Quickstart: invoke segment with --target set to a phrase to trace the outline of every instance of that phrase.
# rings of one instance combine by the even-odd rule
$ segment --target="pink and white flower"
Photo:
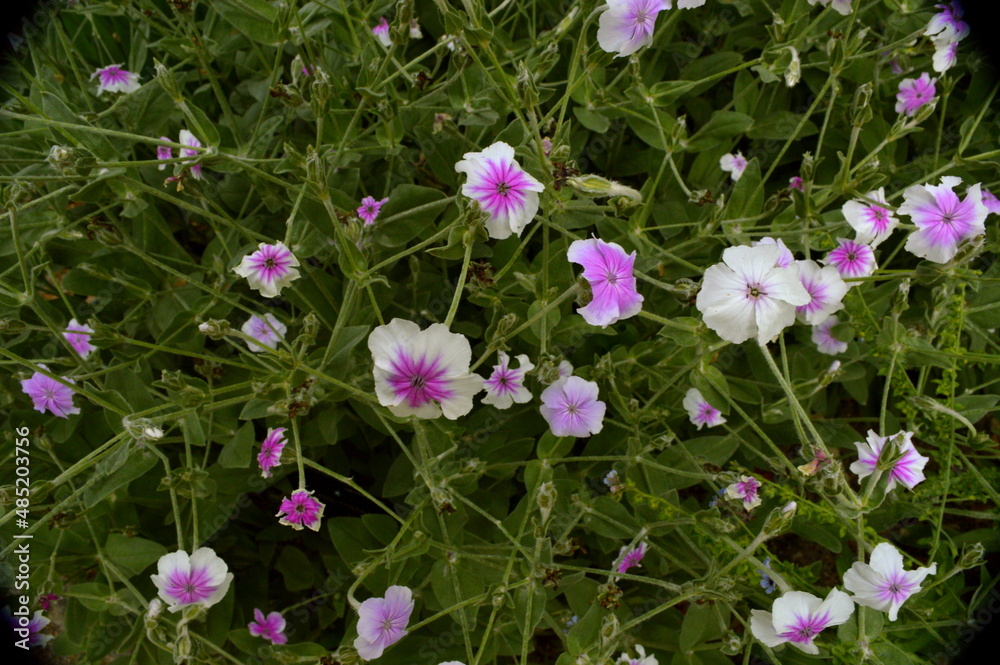
[[[481,401],[485,404],[489,404],[499,409],[508,409],[515,403],[526,403],[531,400],[532,394],[524,385],[526,373],[534,368],[527,355],[521,354],[516,357],[520,367],[514,369],[509,366],[510,358],[506,352],[498,352],[499,364],[494,366],[492,374],[484,383],[486,395]]]
[[[373,224],[378,216],[382,206],[388,201],[388,197],[378,200],[370,196],[362,198],[361,205],[356,211],[359,216],[363,219],[366,226]]]
[[[361,659],[367,661],[379,658],[387,647],[397,642],[408,633],[406,628],[414,607],[411,590],[406,586],[393,585],[386,590],[384,598],[370,598],[362,602],[358,608],[359,619],[357,625],[358,637],[353,642]]]
[[[866,442],[854,442],[860,458],[848,467],[860,480],[874,473],[878,461],[885,444],[891,439],[902,437],[899,441],[902,455],[888,472],[890,476],[886,492],[890,491],[899,483],[911,490],[918,484],[926,479],[923,470],[930,458],[919,454],[912,441],[913,432],[902,431],[890,437],[881,437],[869,429]]]
[[[422,331],[416,323],[395,318],[388,324],[376,327],[368,338],[368,346],[373,356],[376,393],[380,403],[397,416],[412,416],[428,419],[444,416],[452,421],[469,413],[473,405],[473,396],[483,389],[484,380],[480,376],[470,373],[471,347],[464,335],[450,332],[444,324],[436,323]]]
[[[762,500],[759,493],[760,483],[754,476],[741,476],[739,481],[728,486],[725,491],[726,498],[733,500],[740,500],[745,510],[750,511],[761,503]]]
[[[833,335],[832,330],[840,322],[837,316],[833,315],[828,317],[820,323],[813,326],[811,337],[820,352],[829,355],[836,355],[845,352],[849,344],[838,339]]]
[[[219,602],[226,594],[234,577],[223,560],[217,556],[212,548],[202,547],[189,554],[181,550],[161,556],[158,563],[158,573],[150,576],[158,591],[159,597],[168,604],[167,609],[171,612],[176,612],[187,607],[196,606],[207,608]]]
[[[373,34],[383,46],[390,47],[392,44],[391,38],[389,32],[390,26],[386,18],[382,16],[379,21],[372,29]]]
[[[844,587],[855,594],[850,598],[858,604],[888,613],[889,621],[897,620],[899,609],[904,602],[922,589],[921,584],[926,577],[937,573],[937,564],[933,563],[928,567],[921,567],[911,571],[904,570],[903,556],[896,548],[885,541],[877,545],[870,555],[869,564],[856,561],[844,576]]]
[[[283,340],[288,328],[270,312],[261,316],[252,315],[243,325],[241,331],[246,335],[254,340],[246,342],[250,351],[257,353],[276,349],[279,342]]]
[[[201,143],[189,130],[184,129],[180,131],[178,143],[190,146],[190,148],[184,148],[180,149],[180,157],[197,157],[200,151],[193,149],[203,147]],[[189,169],[192,175],[196,179],[203,179],[203,172],[201,164],[193,164]]]
[[[735,154],[731,153],[726,154],[721,157],[719,162],[721,170],[730,173],[731,178],[734,182],[739,180],[748,165],[748,160],[738,150]]]
[[[651,43],[657,15],[660,11],[670,8],[670,0],[607,0],[606,6],[600,17],[597,38],[601,49],[607,52],[616,53],[616,57],[628,56]]]
[[[254,608],[254,621],[247,625],[251,635],[261,637],[269,641],[273,644],[287,644],[287,637],[284,633],[286,625],[286,621],[282,616],[280,612],[275,611],[271,612],[265,616],[261,609]]]
[[[489,215],[485,224],[490,238],[504,239],[513,234],[519,237],[524,228],[536,215],[539,205],[538,193],[544,190],[543,184],[524,171],[515,159],[514,149],[505,142],[497,142],[480,152],[467,152],[455,166],[456,171],[467,175],[466,181],[462,186],[462,194],[479,202],[481,208]]]
[[[767,646],[772,647],[789,642],[798,649],[808,654],[816,655],[820,652],[814,641],[817,635],[826,628],[844,624],[854,612],[854,604],[846,593],[833,587],[824,600],[806,592],[794,591],[786,593],[774,601],[771,612],[756,610],[751,611],[751,630],[754,637]]]
[[[58,417],[63,418],[80,413],[80,409],[73,404],[74,390],[56,380],[36,371],[30,378],[21,381],[22,391],[32,399],[35,410],[41,413],[48,411]],[[64,381],[74,385],[73,378],[62,377]],[[48,370],[47,366],[39,364],[42,368]]]
[[[66,329],[63,333],[64,337],[78,354],[85,359],[96,349],[90,342],[91,335],[96,331],[88,325],[79,323],[74,317],[68,324]]]
[[[698,431],[704,426],[712,427],[725,423],[726,419],[722,415],[720,410],[712,406],[703,396],[698,389],[692,387],[686,393],[682,403],[683,407],[687,411],[690,421],[697,426]]]
[[[778,259],[775,265],[780,268],[787,268],[795,262],[794,256],[785,244],[782,239],[776,239],[772,237],[766,236],[757,241],[752,241],[750,246],[769,245],[776,246],[780,252]]]
[[[169,146],[161,145],[156,147],[156,158],[159,160],[168,160],[173,158],[173,149]],[[167,165],[165,164],[158,164],[157,169],[161,171],[166,169]],[[169,137],[161,136],[160,141],[173,141]]]
[[[947,71],[957,64],[959,43],[956,41],[941,41],[935,40],[935,51],[932,60],[932,68],[939,73],[943,73]]]
[[[262,477],[267,478],[271,477],[271,469],[281,464],[281,456],[286,444],[285,436],[286,428],[278,427],[280,428],[269,428],[267,435],[261,445],[261,449],[257,457],[258,463],[262,472]]]
[[[828,253],[823,262],[828,265],[835,266],[843,278],[855,278],[869,276],[877,269],[877,263],[872,249],[869,245],[846,239],[838,238],[838,247]],[[858,282],[848,283],[849,287],[856,286]]]
[[[52,622],[42,614],[42,610],[37,610],[25,626],[21,622],[24,617],[16,617],[12,615],[9,607],[4,607],[0,612],[0,618],[8,625],[10,633],[15,633],[19,640],[26,640],[27,648],[44,647],[55,636],[48,634],[40,632]]]
[[[139,78],[139,74],[127,71],[119,64],[114,64],[98,69],[91,75],[91,79],[98,78],[98,97],[105,92],[116,93],[131,93],[140,89]]]
[[[925,71],[919,78],[902,80],[899,84],[895,109],[897,113],[901,113],[911,117],[915,115],[917,111],[925,105],[934,101],[936,94],[935,84],[938,79],[930,77]]]
[[[319,530],[325,507],[323,503],[313,497],[313,491],[303,489],[299,489],[292,492],[290,496],[283,499],[276,514],[279,518],[279,524],[290,526],[297,531],[307,527],[315,532]]]
[[[759,245],[755,247],[741,246],[727,248],[723,253],[723,262],[709,267],[705,272],[696,301],[697,308],[704,316],[705,323],[725,340],[736,343],[755,337],[760,344],[765,344],[795,321],[795,307],[807,304],[811,299],[799,280],[797,266],[782,268],[777,266],[781,252],[777,246]]]
[[[835,11],[844,16],[849,16],[852,12],[852,0],[809,0],[809,4],[814,6],[818,4],[831,7]]]
[[[578,310],[588,324],[604,327],[637,314],[641,309],[644,298],[637,290],[633,269],[636,253],[627,254],[620,245],[595,238],[583,240],[576,240],[569,247],[566,257],[569,261],[583,266],[583,276],[591,287],[592,301]]]
[[[989,213],[1000,214],[1000,199],[987,188],[982,188],[981,192],[982,194],[982,203],[987,209]]]
[[[984,221],[989,211],[982,201],[981,185],[977,183],[967,188],[965,199],[961,201],[953,189],[962,182],[961,177],[943,176],[940,185],[914,185],[904,190],[904,201],[898,209],[899,214],[909,216],[918,229],[909,236],[904,248],[918,256],[937,263],[945,263],[954,258],[961,243],[985,233]]]
[[[925,29],[924,34],[936,40],[949,41],[961,41],[970,33],[970,26],[962,20],[964,13],[958,1],[946,4],[935,5],[941,11],[933,16]]]
[[[804,191],[804,183],[803,179],[799,176],[792,176],[789,181],[789,189],[791,190]]]
[[[892,232],[898,224],[898,220],[887,206],[884,190],[881,186],[878,190],[866,193],[866,198],[877,203],[861,200],[852,200],[845,203],[842,207],[842,213],[849,224],[856,232],[855,242],[868,245],[874,248],[883,242]]]
[[[574,367],[568,360],[562,359],[557,368],[558,378],[566,378],[573,375]]]
[[[619,665],[659,665],[658,660],[654,654],[647,655],[645,651],[644,646],[636,644],[635,649],[638,656],[634,658],[629,656],[627,652],[621,653],[616,663]]]
[[[606,404],[598,399],[599,389],[597,383],[576,376],[559,379],[542,391],[540,412],[549,425],[551,432],[556,436],[586,437],[599,433],[603,426],[603,420],[606,410]]]
[[[641,567],[641,562],[646,552],[648,547],[645,542],[640,542],[635,548],[621,547],[615,568],[618,573],[626,573],[630,568],[637,567]]]
[[[260,243],[257,251],[243,257],[240,265],[234,268],[235,273],[247,279],[250,287],[259,291],[262,296],[272,298],[278,296],[283,288],[289,285],[301,275],[295,267],[300,265],[298,260],[294,255],[281,241],[272,244]]]
[[[814,260],[801,260],[797,262],[799,270],[799,277],[802,285],[811,298],[809,302],[796,308],[796,313],[799,320],[812,325],[817,325],[822,322],[835,312],[843,308],[842,300],[848,291],[848,287],[836,267],[830,265],[821,267]]]

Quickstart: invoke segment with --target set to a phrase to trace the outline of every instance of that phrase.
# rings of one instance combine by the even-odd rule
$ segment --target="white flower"
[[[811,298],[809,302],[796,308],[796,312],[800,321],[814,325],[820,324],[835,312],[843,308],[842,298],[846,295],[848,288],[836,267],[831,265],[820,267],[814,260],[801,260],[796,262],[798,265],[800,282]]]
[[[682,404],[689,416],[690,421],[697,426],[699,430],[705,425],[712,427],[725,423],[726,419],[722,415],[720,410],[711,405],[703,396],[697,388],[690,388],[687,392],[683,400]]]
[[[168,608],[169,612],[176,612],[188,606],[197,605],[207,608],[219,602],[225,596],[234,577],[223,560],[217,556],[212,548],[202,547],[189,554],[184,551],[178,551],[161,556],[158,563],[158,574],[152,575],[151,579],[158,590],[159,597],[169,604]]]
[[[241,331],[246,335],[256,341],[246,341],[247,345],[250,351],[257,353],[276,349],[279,341],[283,340],[288,328],[270,312],[261,316],[252,315],[243,325]]]
[[[848,343],[840,340],[835,337],[832,332],[832,328],[840,323],[839,319],[835,315],[829,317],[820,323],[813,326],[811,337],[812,341],[817,345],[817,350],[822,353],[829,355],[835,355],[845,352],[848,348]]]
[[[782,269],[776,265],[781,253],[777,246],[759,245],[755,247],[739,246],[727,248],[723,254],[723,262],[712,266],[706,270],[696,302],[697,309],[703,313],[706,324],[727,341],[740,343],[755,336],[760,344],[765,344],[794,322],[796,307],[810,302],[811,298],[799,281],[797,265]]]
[[[889,437],[878,436],[873,430],[868,430],[866,442],[854,442],[860,459],[850,465],[850,470],[858,475],[859,481],[874,472],[882,451],[888,441],[901,436],[900,447],[901,457],[896,461],[891,469],[885,472],[891,474],[886,491],[891,491],[898,482],[912,490],[915,486],[926,479],[923,470],[930,458],[920,455],[912,442],[913,432],[901,431]]]
[[[625,665],[658,665],[658,661],[654,654],[647,655],[643,646],[639,644],[635,645],[635,650],[638,654],[638,658],[632,658],[625,652],[621,653],[617,661],[615,662]]]
[[[898,220],[886,206],[884,187],[880,187],[877,191],[866,193],[865,198],[881,203],[882,205],[859,200],[848,201],[842,207],[842,213],[850,225],[857,233],[855,241],[859,243],[868,244],[873,248],[882,243],[892,232],[898,224]]]
[[[854,605],[846,593],[835,588],[831,590],[824,601],[809,593],[797,591],[789,592],[774,601],[771,612],[760,610],[753,610],[751,614],[751,630],[754,636],[767,646],[774,647],[787,642],[806,653],[816,655],[820,652],[813,639],[825,628],[845,623],[853,613]]]
[[[163,437],[164,433],[162,429],[154,426],[150,426],[143,429],[143,435],[146,439],[153,440],[157,440]]]
[[[809,4],[812,5],[821,4],[825,6],[829,6],[835,11],[843,16],[847,16],[851,14],[852,10],[851,6],[852,0],[809,0]]]
[[[936,574],[937,570],[936,562],[929,567],[922,567],[912,571],[905,571],[903,565],[903,556],[895,547],[888,543],[881,543],[874,548],[870,558],[870,564],[856,561],[844,576],[844,587],[855,594],[851,599],[860,605],[869,607],[887,613],[890,621],[895,621],[900,607],[908,598],[921,590],[921,584],[927,575]]]
[[[235,273],[247,279],[250,288],[258,290],[262,296],[273,298],[280,294],[281,290],[299,278],[300,274],[296,267],[300,265],[298,259],[282,242],[278,241],[274,244],[260,243],[257,251],[251,253],[244,256],[240,264],[233,269]]]
[[[750,246],[767,245],[773,245],[779,247],[780,253],[776,265],[781,268],[785,268],[793,264],[795,260],[793,255],[781,238],[777,239],[767,236],[757,241],[752,241]]]
[[[748,165],[748,160],[738,151],[734,154],[730,153],[722,156],[719,162],[721,170],[730,173],[731,178],[734,182],[739,180]]]
[[[482,209],[489,216],[485,223],[490,238],[504,239],[513,234],[519,237],[525,226],[535,217],[539,207],[538,193],[544,190],[544,185],[522,169],[515,159],[514,149],[505,142],[496,142],[480,152],[467,152],[455,166],[457,172],[466,174],[467,178],[461,189],[463,195],[478,201]]]
[[[494,371],[484,384],[487,395],[482,399],[482,403],[492,405],[499,409],[508,409],[515,403],[525,403],[531,400],[532,396],[531,392],[524,386],[525,374],[534,368],[527,355],[521,354],[516,357],[519,364],[518,370],[509,367],[510,358],[506,352],[498,352],[499,364],[494,366]]]

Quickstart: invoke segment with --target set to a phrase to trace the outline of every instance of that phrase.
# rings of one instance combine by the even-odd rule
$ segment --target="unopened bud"
[[[790,62],[784,73],[785,82],[788,87],[793,87],[798,83],[801,78],[801,63],[798,52],[794,47],[789,47],[791,58]]]
[[[213,340],[223,340],[231,331],[230,323],[226,320],[212,319],[202,323],[198,327],[199,332],[206,335]]]
[[[155,73],[154,78],[175,102],[183,102],[183,96],[173,74],[168,68],[158,61],[154,59],[154,69]]]
[[[543,525],[547,522],[558,497],[558,493],[552,481],[546,481],[540,485],[536,496],[536,500],[540,510]]]
[[[577,176],[572,176],[566,179],[566,183],[575,190],[585,195],[593,197],[625,197],[635,203],[641,203],[642,197],[640,192],[632,188],[593,174],[588,174]]]
[[[985,548],[981,542],[977,542],[964,545],[960,554],[957,564],[956,564],[959,569],[965,570],[977,567],[985,562]]]
[[[53,145],[46,160],[51,168],[59,173],[64,174],[71,170],[75,165],[75,155],[73,149],[58,145]]]
[[[858,86],[850,110],[851,123],[855,127],[861,127],[872,119],[873,115],[871,107],[871,100],[873,89],[871,82]]]
[[[789,528],[794,518],[797,511],[797,502],[791,501],[781,508],[775,509],[768,515],[763,528],[768,537],[772,537],[784,532]]]

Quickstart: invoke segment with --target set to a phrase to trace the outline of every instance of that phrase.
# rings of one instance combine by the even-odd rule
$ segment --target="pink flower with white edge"
[[[276,349],[279,342],[283,340],[288,328],[270,312],[261,316],[254,315],[243,324],[241,331],[246,335],[254,340],[246,342],[250,351],[257,353]]]
[[[630,568],[637,567],[641,567],[641,562],[647,550],[647,543],[641,542],[635,548],[621,547],[616,566],[617,573],[626,573]]]
[[[576,376],[559,379],[542,391],[540,412],[549,425],[551,432],[556,436],[586,437],[599,433],[602,429],[607,405],[598,399],[599,391],[597,383]]]
[[[287,442],[284,436],[286,428],[278,427],[280,428],[269,428],[267,435],[261,445],[261,449],[257,457],[258,463],[262,472],[262,477],[266,478],[270,478],[272,474],[271,469],[281,464],[281,456]]]
[[[909,216],[917,228],[907,239],[905,249],[918,256],[937,263],[946,263],[956,256],[961,243],[985,233],[984,221],[989,212],[982,200],[981,185],[977,183],[967,188],[965,199],[961,201],[953,189],[962,182],[961,177],[943,176],[940,185],[914,185],[904,190],[904,200],[898,210],[899,214]]]
[[[971,32],[968,24],[962,20],[964,13],[958,2],[950,2],[952,3],[935,5],[941,11],[933,16],[925,29],[924,34],[935,40],[954,42],[963,40]]]
[[[795,262],[794,256],[784,243],[782,239],[776,239],[772,237],[763,237],[758,241],[752,241],[750,246],[769,245],[776,246],[780,252],[779,256],[776,262],[776,266],[780,268],[787,268]]]
[[[759,493],[760,483],[754,476],[741,476],[740,481],[727,486],[725,493],[726,498],[741,501],[745,510],[750,511],[761,503],[762,500]]]
[[[269,641],[273,644],[287,644],[287,637],[284,633],[286,625],[286,621],[279,612],[275,611],[271,612],[265,616],[261,609],[254,608],[254,621],[248,624],[248,628],[251,635],[261,637]]]
[[[911,490],[918,484],[926,479],[923,470],[930,458],[919,454],[912,441],[913,432],[902,431],[890,437],[880,437],[872,430],[868,430],[866,442],[854,442],[860,458],[848,467],[860,480],[874,473],[881,453],[889,439],[900,437],[899,442],[902,455],[888,472],[890,476],[886,492],[890,491],[899,483]]]
[[[173,158],[173,149],[169,146],[161,145],[156,147],[156,158],[159,160],[168,160]],[[158,164],[157,169],[161,171],[166,169],[167,165],[165,164]],[[161,136],[160,141],[173,141],[169,137]]]
[[[392,44],[391,38],[389,32],[390,26],[386,18],[384,16],[380,18],[379,23],[375,25],[372,29],[373,34],[383,46],[390,47]]]
[[[131,93],[140,89],[139,78],[139,74],[127,71],[119,64],[115,64],[100,68],[91,75],[91,79],[98,78],[98,97],[105,92],[116,93]]]
[[[898,85],[897,102],[895,108],[896,112],[912,117],[922,107],[934,101],[936,94],[935,84],[938,79],[930,77],[925,71],[919,78],[902,80]]]
[[[987,188],[982,188],[981,192],[982,194],[982,203],[987,209],[989,213],[1000,214],[1000,199]]]
[[[262,296],[272,298],[278,296],[283,288],[289,285],[301,275],[295,267],[300,265],[298,260],[294,255],[281,241],[272,244],[260,243],[257,251],[244,256],[239,266],[233,269],[235,273],[247,279],[250,287],[260,292]]]
[[[852,12],[852,0],[809,0],[810,5],[815,5],[820,4],[824,6],[828,6],[838,13],[844,16],[849,16]]]
[[[74,392],[71,388],[56,380],[36,371],[30,378],[21,381],[22,391],[32,399],[35,410],[41,413],[49,412],[60,418],[67,418],[71,415],[80,413],[80,409],[72,403]],[[70,377],[62,377],[63,380],[71,384],[75,383]],[[40,364],[42,368],[48,370],[47,366]]]
[[[608,0],[604,10],[600,17],[597,35],[598,43],[602,50],[616,54],[615,57],[629,56],[645,46],[651,43],[656,19],[659,12],[670,8],[670,0]]]
[[[394,585],[387,588],[384,598],[370,598],[362,602],[358,608],[359,619],[357,625],[358,637],[353,642],[361,659],[367,661],[379,658],[386,648],[397,642],[408,633],[406,629],[414,607],[411,590],[404,586]]]
[[[369,336],[368,346],[373,356],[375,387],[379,402],[397,416],[414,416],[425,419],[437,418],[443,415],[451,421],[469,413],[473,405],[473,396],[483,390],[484,380],[480,376],[470,373],[471,347],[467,338],[460,334],[450,332],[444,324],[436,323],[423,330],[415,323],[394,317],[390,323],[376,327]]]
[[[539,205],[538,193],[544,190],[543,184],[524,171],[515,160],[514,148],[503,142],[496,142],[482,151],[465,153],[462,160],[456,163],[455,168],[458,173],[465,173],[467,178],[461,189],[463,195],[477,201],[488,217],[485,223],[490,238],[507,239],[512,233],[519,237],[524,228],[536,215]]]
[[[814,260],[799,260],[798,264],[800,281],[811,298],[809,302],[796,308],[796,313],[799,320],[812,325],[817,325],[825,320],[835,312],[843,308],[842,300],[848,291],[848,287],[835,266],[829,266],[820,267]]]
[[[858,604],[887,613],[890,621],[896,621],[898,612],[904,602],[922,589],[921,584],[926,577],[937,573],[936,563],[910,571],[904,570],[903,556],[896,548],[886,541],[876,546],[870,555],[869,564],[856,561],[844,576],[844,587],[855,594],[850,598]]]
[[[804,191],[804,183],[803,179],[799,176],[793,176],[789,181],[789,189],[791,190]]]
[[[644,298],[637,290],[633,269],[636,253],[627,254],[620,245],[595,238],[574,241],[568,249],[567,258],[570,262],[583,266],[583,276],[589,283],[592,293],[592,302],[578,310],[588,324],[605,327],[620,320],[636,315],[641,309]]]
[[[168,604],[167,609],[171,612],[176,612],[187,607],[200,606],[206,609],[219,602],[226,594],[234,577],[223,560],[217,556],[212,548],[202,547],[189,554],[184,551],[178,551],[161,556],[158,563],[158,573],[150,576],[158,591],[159,597]]]
[[[27,640],[25,648],[45,647],[55,636],[48,634],[40,632],[52,622],[42,614],[42,610],[36,610],[31,619],[22,624],[21,620],[28,617],[13,617],[9,607],[4,607],[0,612],[0,617],[7,625],[11,633],[16,633],[19,640]]]
[[[833,328],[840,323],[838,317],[834,316],[830,316],[819,324],[813,326],[811,337],[812,341],[817,345],[817,350],[828,355],[836,355],[845,352],[848,347],[848,343],[840,340],[835,337],[832,332]]]
[[[197,157],[201,152],[192,148],[203,148],[201,142],[189,131],[185,129],[180,131],[178,143],[190,146],[190,148],[184,148],[180,149],[180,157]],[[189,169],[192,175],[196,179],[203,179],[203,172],[201,164],[192,164]]]
[[[378,216],[382,206],[388,201],[388,197],[377,201],[374,197],[368,196],[361,200],[361,205],[356,211],[359,216],[363,219],[366,226],[373,224]]]
[[[509,366],[510,358],[504,351],[498,352],[499,364],[493,367],[493,373],[484,383],[486,395],[481,401],[485,404],[489,404],[499,409],[508,409],[515,403],[528,403],[532,397],[531,392],[524,386],[525,374],[534,368],[527,355],[521,354],[516,357],[520,367],[514,369]]]
[[[291,496],[283,499],[276,514],[280,524],[290,526],[297,531],[307,527],[315,532],[319,530],[324,510],[326,505],[312,497],[313,491],[301,489],[292,492]]]
[[[658,665],[658,660],[654,654],[647,655],[643,646],[636,644],[635,649],[638,656],[634,658],[630,656],[625,652],[621,653],[616,663],[620,665]]]
[[[683,406],[687,412],[691,422],[696,425],[699,431],[704,425],[711,427],[723,424],[727,421],[722,415],[720,410],[712,406],[703,396],[698,389],[692,387],[687,392],[682,402]]]
[[[95,332],[89,325],[79,323],[74,317],[68,324],[63,334],[64,337],[78,354],[85,359],[96,349],[90,342],[91,335]]]
[[[697,309],[703,314],[705,323],[723,339],[735,343],[740,343],[754,337],[763,346],[795,321],[795,307],[809,303],[810,297],[798,280],[798,267],[794,265],[784,268],[776,266],[781,254],[777,246],[759,245],[755,247],[741,246],[727,248],[722,255],[723,262],[711,266],[705,271],[696,302]]]
[[[826,628],[843,624],[850,618],[854,611],[854,604],[846,593],[834,588],[828,594],[824,600],[806,592],[794,591],[786,593],[774,601],[771,612],[756,610],[751,611],[751,632],[763,645],[774,647],[787,642],[807,654],[818,655],[820,651],[814,642],[817,635]]]
[[[889,237],[898,224],[898,220],[887,206],[884,190],[881,186],[878,190],[866,193],[865,198],[871,201],[852,200],[845,203],[842,207],[842,213],[849,224],[856,232],[855,242],[869,245],[872,249],[876,247]]]
[[[855,278],[869,276],[877,269],[877,263],[872,248],[866,244],[862,244],[848,239],[838,238],[838,247],[828,253],[823,262],[828,265],[834,266],[843,278]],[[856,286],[859,282],[849,282],[848,287]]]
[[[721,170],[730,173],[731,178],[734,182],[739,180],[748,165],[748,161],[738,150],[735,154],[731,153],[723,155],[720,159],[719,163]]]

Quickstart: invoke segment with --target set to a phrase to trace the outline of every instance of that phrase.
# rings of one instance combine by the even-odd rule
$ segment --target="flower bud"
[[[977,567],[985,561],[985,548],[981,542],[975,542],[975,543],[963,545],[956,567],[962,570],[965,570]]]
[[[869,82],[858,87],[855,94],[850,110],[851,123],[855,127],[861,127],[872,119],[873,115],[871,107],[871,100],[873,89],[872,84]]]
[[[541,514],[543,526],[547,522],[558,497],[558,493],[552,481],[546,481],[539,486],[536,496],[536,500]]]
[[[179,102],[183,101],[183,96],[172,72],[165,66],[157,60],[154,59],[154,78],[175,102]]]
[[[781,508],[775,509],[770,513],[766,519],[763,529],[767,537],[774,537],[787,530],[790,526],[795,516],[797,509],[797,502],[791,501]]]
[[[801,63],[797,49],[793,47],[789,47],[791,58],[790,62],[785,71],[784,76],[787,87],[793,87],[798,83],[801,78]]]
[[[573,176],[566,179],[566,184],[582,194],[593,197],[625,197],[635,204],[641,203],[642,199],[641,193],[634,189],[618,183],[593,174],[588,174],[579,176]]]
[[[53,145],[46,160],[51,168],[57,172],[63,174],[68,173],[75,165],[75,154],[72,148],[57,145]]]
[[[155,626],[164,608],[164,603],[159,598],[155,598],[150,601],[145,618],[145,623],[147,630]]]
[[[206,335],[213,340],[222,340],[232,331],[228,320],[211,319],[202,323],[198,327],[199,332]]]

